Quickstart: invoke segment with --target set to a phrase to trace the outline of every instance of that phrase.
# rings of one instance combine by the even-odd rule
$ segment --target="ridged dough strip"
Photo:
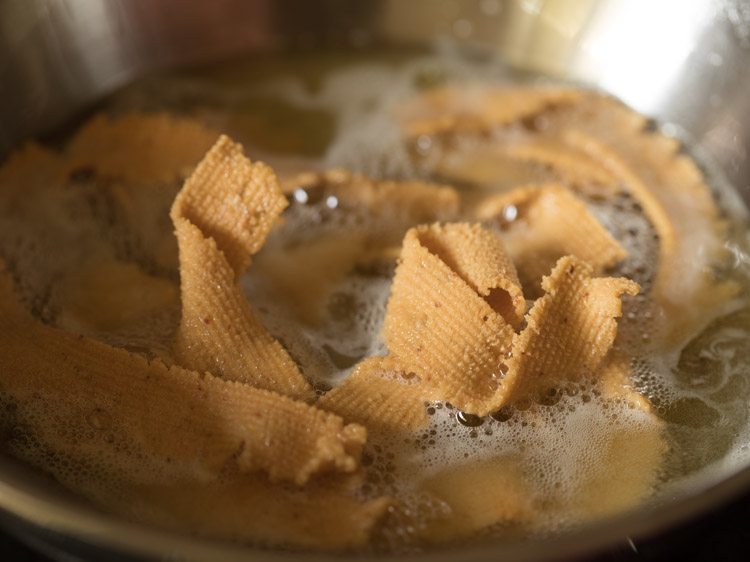
[[[613,344],[617,331],[616,319],[622,315],[621,296],[638,294],[639,284],[624,278],[593,278],[593,267],[573,256],[565,256],[559,260],[549,275],[543,279],[542,285],[545,295],[536,301],[526,317],[527,325],[523,331],[514,337],[511,356],[507,361],[507,374],[502,383],[505,401],[516,401],[535,398],[567,381],[577,381],[595,375]]]
[[[219,137],[219,132],[208,127],[196,120],[186,117],[177,117],[164,113],[151,113],[134,112],[116,116],[98,115],[85,123],[67,145],[63,155],[67,158],[65,171],[69,173],[87,169],[99,175],[139,185],[169,183],[186,176]]]
[[[540,284],[543,276],[547,275],[559,258],[568,255],[574,255],[590,264],[597,275],[627,258],[627,252],[601,224],[587,208],[585,204],[566,188],[556,184],[520,187],[507,193],[490,196],[477,209],[477,218],[499,224],[502,229],[503,242],[517,269],[527,294],[533,298],[542,295]],[[515,216],[512,221],[505,220],[503,214],[511,206]]]
[[[517,169],[511,165],[515,161],[548,166],[561,182],[590,193],[607,197],[621,191],[630,193],[638,202],[659,236],[659,253],[656,277],[651,293],[656,306],[653,344],[668,350],[680,349],[715,317],[725,311],[739,291],[735,283],[718,279],[714,272],[715,266],[727,260],[727,254],[722,245],[726,225],[702,173],[690,156],[681,152],[679,141],[649,129],[647,119],[610,97],[594,92],[563,93],[550,90],[545,101],[543,92],[531,95],[525,88],[492,88],[460,91],[449,86],[431,91],[404,105],[402,123],[407,138],[419,134],[487,134],[495,128],[516,124],[524,125],[512,134],[482,139],[482,143],[465,151],[450,146],[436,167],[450,179],[494,184],[493,176],[510,170],[525,183],[542,179],[531,169]],[[477,172],[477,163],[493,154],[502,156],[493,160]],[[420,114],[414,110],[425,102],[427,109]],[[529,116],[539,117],[539,123],[528,123]]]
[[[507,253],[505,245],[496,234],[475,224],[470,226],[454,226],[426,228],[419,230],[419,239],[421,244],[450,268],[507,321],[514,327],[520,323],[526,311],[526,303],[516,271],[514,263]]]
[[[501,126],[532,117],[556,107],[574,103],[581,97],[581,93],[575,90],[550,88],[518,89],[487,89],[480,86],[462,85],[461,87],[447,86],[431,89],[419,95],[399,108],[397,116],[409,136],[429,135],[443,133],[478,131]]]
[[[229,380],[235,380],[304,400],[312,400],[314,393],[297,366],[281,344],[271,336],[254,314],[236,280],[249,264],[252,254],[260,249],[275,220],[287,204],[273,172],[262,163],[251,163],[243,154],[242,147],[223,135],[207,154],[187,181],[175,200],[171,212],[179,247],[181,284],[182,314],[173,349],[176,360],[188,369],[210,372]]]
[[[637,121],[624,117],[614,121],[612,136],[604,141],[583,130],[573,129],[564,135],[567,142],[599,162],[622,182],[639,202],[659,237],[659,253],[656,276],[651,294],[659,308],[656,338],[669,347],[682,345],[701,330],[739,291],[735,283],[717,280],[712,271],[713,266],[727,258],[721,243],[727,225],[719,218],[719,211],[701,172],[687,155],[680,154],[677,141],[657,134],[645,133]]]
[[[354,471],[367,433],[361,425],[345,425],[339,417],[278,394],[167,365],[157,360],[149,362],[141,356],[41,324],[32,319],[15,299],[9,275],[3,271],[0,275],[0,394],[14,407],[14,431],[23,433],[47,451],[94,461],[116,463],[127,473],[140,474],[147,480],[153,472],[146,460],[154,459],[182,467],[185,472],[210,480],[229,464],[235,463],[241,472],[265,471],[273,481],[283,480],[303,485],[312,475],[328,471]]]
[[[488,244],[490,232],[478,226],[458,223],[417,227],[407,233],[388,305],[383,332],[393,362],[404,372],[413,372],[419,377],[423,397],[449,401],[462,410],[473,414],[484,415],[518,401],[534,399],[565,382],[596,377],[600,365],[612,346],[617,330],[616,318],[621,315],[621,295],[638,293],[638,284],[623,278],[592,278],[593,267],[573,256],[562,257],[542,283],[544,293],[525,317],[526,326],[517,334],[503,316],[475,291],[459,272],[467,274],[460,263],[454,270],[450,266],[457,255],[472,256],[472,251],[461,247],[474,244],[481,250],[474,254],[492,264],[491,253],[503,247],[499,242]]]
[[[486,256],[502,251],[502,244],[493,233],[484,233],[479,225],[455,224],[423,226],[412,229],[406,234],[387,309],[383,332],[392,359],[406,372],[414,372],[435,396],[449,401],[465,411],[487,414],[491,411],[501,375],[499,367],[510,347],[514,332],[511,324],[456,271],[429,248],[441,245],[441,253],[453,258],[465,250],[474,254],[473,244],[484,246],[489,236],[495,236],[492,246],[486,247]],[[487,284],[480,278],[469,278],[477,285]],[[452,243],[458,245],[448,252],[447,247]],[[509,295],[506,302],[514,300]]]
[[[435,172],[447,181],[480,186],[492,191],[509,188],[513,186],[535,183],[557,182],[576,192],[598,198],[611,197],[625,190],[621,180],[583,152],[572,147],[559,138],[539,138],[535,136],[528,139],[505,142],[495,140],[477,145],[451,147],[435,164]]]
[[[369,357],[358,364],[350,375],[338,386],[327,393],[318,401],[317,406],[341,416],[346,421],[359,423],[367,427],[369,432],[388,436],[401,431],[413,431],[426,426],[428,421],[424,403],[425,388],[420,385],[416,375],[403,372],[391,357]]]
[[[546,167],[562,181],[575,190],[588,193],[611,196],[622,189],[619,179],[602,165],[587,157],[585,153],[555,139],[547,140],[533,140],[509,145],[503,148],[511,158]]]
[[[204,156],[175,199],[170,214],[172,220],[185,219],[192,223],[207,237],[213,238],[238,277],[249,266],[252,254],[260,250],[275,221],[288,204],[282,192],[273,170],[262,162],[252,162],[245,157],[241,146],[223,134]]]

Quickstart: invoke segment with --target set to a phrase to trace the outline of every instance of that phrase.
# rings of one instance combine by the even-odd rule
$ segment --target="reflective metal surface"
[[[376,45],[433,45],[437,48],[466,48],[520,68],[600,87],[693,140],[750,202],[750,94],[750,3],[739,0],[474,0],[470,1],[402,0],[317,1],[229,0],[197,1],[165,0],[0,0],[0,154],[27,137],[52,129],[103,94],[150,70],[262,50],[332,46],[354,49]],[[148,559],[201,560],[299,559],[303,555],[258,553],[240,547],[181,537],[130,524],[102,514],[11,460],[0,460],[0,514],[7,525],[47,548],[70,552],[119,552]],[[460,552],[461,560],[546,560],[568,558],[651,535],[750,488],[750,467],[732,472],[728,469],[693,482],[665,506],[617,518],[552,541],[532,544],[482,546]],[[457,558],[455,551],[430,554],[432,562]],[[310,560],[325,558],[305,555]]]

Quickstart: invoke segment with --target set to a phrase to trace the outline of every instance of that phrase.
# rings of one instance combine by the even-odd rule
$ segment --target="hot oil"
[[[737,223],[727,245],[734,250],[734,266],[721,273],[746,287],[737,300],[677,355],[659,356],[648,351],[652,320],[648,304],[659,240],[636,200],[623,195],[611,202],[590,195],[585,203],[628,251],[630,257],[610,274],[634,278],[642,287],[641,296],[626,299],[616,346],[632,352],[636,387],[650,399],[660,422],[623,402],[605,400],[594,386],[570,385],[547,397],[542,404],[522,404],[483,418],[465,415],[446,402],[425,403],[430,426],[414,435],[370,435],[364,462],[368,474],[363,496],[392,494],[401,499],[377,539],[375,548],[390,551],[416,551],[442,539],[468,540],[473,534],[447,536],[444,522],[451,514],[451,498],[440,494],[439,481],[459,489],[468,480],[504,490],[509,522],[493,524],[484,537],[542,536],[637,505],[689,475],[722,463],[728,467],[746,463],[750,431],[746,414],[750,390],[750,310],[745,301],[749,279],[746,225]],[[166,109],[196,116],[232,134],[244,143],[249,157],[269,161],[283,178],[301,170],[341,167],[385,178],[418,178],[451,183],[451,170],[440,166],[448,147],[440,137],[420,137],[408,144],[392,116],[398,104],[429,84],[446,80],[476,80],[488,85],[507,83],[514,76],[494,65],[473,64],[450,55],[405,57],[378,53],[368,56],[326,55],[264,60],[148,79],[132,86],[109,101],[111,111]],[[393,243],[411,225],[399,220],[387,226],[392,236],[384,242],[382,228],[323,193],[300,189],[289,191],[290,207],[241,282],[250,302],[271,333],[287,348],[321,395],[341,381],[363,357],[387,353],[380,334],[396,260]],[[8,205],[0,221],[0,248],[23,283],[24,301],[43,320],[74,331],[60,288],[62,280],[93,255],[104,261],[114,259],[133,262],[149,275],[177,287],[176,247],[170,260],[154,260],[141,239],[129,236],[125,219],[109,211],[108,195],[83,174],[69,179],[66,190],[46,189],[42,205],[19,200],[23,213],[13,216]],[[142,352],[166,355],[180,309],[168,299],[164,306],[117,333],[89,328],[90,335]],[[507,169],[509,178],[490,185],[477,180],[456,183],[470,201],[493,189],[553,179],[545,168]],[[178,184],[154,195],[154,215],[147,221],[158,239],[172,236],[166,212]],[[541,122],[510,127],[493,134],[520,140],[546,126]],[[469,136],[450,140],[466,152],[480,152],[488,139]],[[649,437],[666,426],[669,448],[664,462]],[[33,217],[44,217],[44,228],[28,227]],[[53,252],[60,240],[65,240],[65,252]],[[656,462],[656,484],[647,473]],[[478,514],[464,513],[461,520],[470,521]],[[488,225],[502,234],[502,224]]]

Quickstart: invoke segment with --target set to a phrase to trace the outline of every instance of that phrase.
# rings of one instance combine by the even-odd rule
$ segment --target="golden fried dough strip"
[[[510,144],[504,149],[510,157],[548,167],[560,180],[576,190],[601,194],[612,195],[621,189],[618,178],[603,166],[590,158],[584,153],[574,149],[570,146],[555,139],[548,140],[531,140],[526,142]]]
[[[474,291],[482,297],[513,326],[518,326],[526,311],[526,302],[519,282],[514,264],[509,257],[500,238],[492,232],[475,224],[458,227],[434,228],[421,229],[419,239],[421,244],[431,253],[436,256],[463,279]]]
[[[180,248],[182,317],[173,347],[175,358],[179,363],[193,370],[212,373],[225,379],[239,381],[299,399],[310,400],[313,396],[312,390],[294,362],[278,341],[272,337],[254,314],[235,278],[234,271],[212,238],[206,238],[196,226],[184,219],[175,219],[175,225]]]
[[[437,255],[431,252],[423,241],[441,239],[444,246],[457,239],[449,234],[453,231],[464,231],[467,236],[478,235],[477,230],[469,224],[456,224],[424,226],[411,229],[405,236],[400,263],[396,271],[383,329],[384,336],[393,359],[404,371],[416,373],[434,396],[448,400],[463,410],[483,415],[492,411],[501,373],[499,367],[510,348],[513,331],[511,325],[456,272]]]
[[[58,293],[62,309],[56,320],[56,326],[69,330],[90,335],[131,333],[141,328],[156,316],[170,314],[179,308],[179,293],[177,284],[170,280],[147,274],[134,263],[99,258],[72,270],[60,281]]]
[[[460,248],[464,236],[470,236],[479,229],[463,223],[417,227],[407,233],[388,305],[383,332],[392,360],[402,371],[413,372],[421,378],[422,397],[447,400],[466,412],[484,415],[510,403],[535,398],[565,382],[595,376],[616,335],[616,318],[621,315],[620,295],[637,293],[639,285],[625,278],[592,279],[593,267],[573,256],[562,257],[542,284],[545,294],[526,316],[527,327],[517,335],[500,314],[483,300],[450,264],[452,254],[436,246],[435,239],[444,247]],[[475,236],[474,242],[479,243],[485,236]],[[461,235],[446,232],[460,230]]]
[[[479,145],[451,146],[443,151],[434,163],[434,172],[436,176],[450,183],[475,187],[480,187],[484,190],[498,192],[517,186],[549,180],[549,174],[525,161],[511,157],[506,149],[505,145],[484,143]],[[470,190],[463,194],[464,205],[470,209],[474,194]]]
[[[519,185],[547,182],[558,182],[578,192],[598,197],[615,195],[623,189],[618,180],[602,166],[580,151],[574,149],[557,138],[516,141],[505,143],[495,139],[477,145],[450,147],[435,164],[435,173],[449,181],[472,184],[495,190],[500,190]]]
[[[532,296],[539,296],[541,292],[540,284],[542,277],[550,271],[558,259],[566,255],[574,255],[594,266],[594,274],[600,274],[607,268],[615,265],[627,257],[627,252],[609,233],[590,212],[583,202],[563,187],[555,184],[523,187],[507,193],[491,196],[478,206],[476,214],[481,221],[498,221],[503,229],[503,240],[517,268],[527,293]],[[510,206],[516,215],[512,221],[505,220],[503,214]]]
[[[534,398],[565,381],[576,381],[595,374],[611,347],[617,332],[616,318],[621,316],[621,294],[636,295],[640,287],[636,283],[624,278],[592,278],[593,268],[585,262],[573,256],[566,256],[559,260],[552,271],[541,283],[546,294],[536,301],[526,318],[527,327],[514,338],[511,357],[507,361],[507,376],[502,380],[506,402]]]
[[[359,423],[367,427],[368,431],[388,435],[401,431],[413,431],[427,425],[428,420],[424,405],[424,390],[417,380],[409,380],[404,377],[409,375],[401,371],[397,363],[388,357],[370,357],[359,363],[351,374],[337,387],[327,393],[318,401],[317,406],[338,415],[344,420]]]
[[[76,134],[68,144],[65,153],[68,158],[67,169],[70,173],[82,169],[90,169],[100,175],[108,176],[138,184],[168,183],[178,179],[192,169],[216,140],[219,133],[190,118],[173,116],[166,113],[151,114],[135,112],[115,117],[99,115],[88,121]]]
[[[263,470],[273,479],[303,484],[314,474],[327,471],[354,471],[366,436],[364,427],[344,424],[339,417],[275,393],[169,366],[84,337],[64,332],[34,321],[15,300],[10,278],[4,271],[0,276],[0,393],[15,406],[14,425],[25,434],[33,437],[42,449],[95,463],[114,462],[147,480],[153,473],[146,464],[149,458],[164,459],[201,478],[213,478],[231,460],[243,472]]]
[[[419,95],[415,99],[399,108],[397,116],[409,136],[427,135],[449,132],[475,132],[510,124],[536,115],[555,107],[575,103],[581,96],[580,92],[574,90],[558,89],[487,89],[479,87],[462,87],[447,86],[433,89]]]
[[[458,213],[460,202],[459,194],[451,187],[415,181],[400,181],[378,180],[342,169],[334,169],[324,172],[307,172],[283,179],[282,191],[289,193],[297,189],[312,190],[321,190],[321,196],[334,196],[338,204],[351,209],[361,208],[367,211],[368,216],[391,223],[401,220],[407,220],[411,223],[428,222],[451,219]]]
[[[505,458],[489,459],[447,469],[425,480],[420,487],[426,493],[444,503],[448,510],[445,516],[429,521],[420,536],[430,542],[441,542],[469,537],[492,525],[500,523],[519,523],[528,522],[533,516],[531,497],[519,465],[519,458]]]
[[[678,154],[678,142],[660,135],[644,133],[633,120],[624,117],[614,123],[616,132],[608,142],[604,142],[581,130],[570,130],[565,137],[569,143],[598,161],[620,180],[640,203],[659,236],[659,257],[657,273],[652,292],[654,301],[662,310],[663,323],[660,338],[667,345],[680,345],[695,335],[737,292],[737,286],[730,282],[718,282],[711,272],[712,265],[724,259],[721,242],[726,226],[719,218],[718,210],[700,171],[687,156]]]
[[[260,249],[274,221],[287,203],[270,168],[262,164],[253,164],[243,156],[241,146],[222,136],[197,167],[174,202],[171,212],[179,247],[182,303],[182,315],[174,346],[174,354],[180,364],[193,370],[212,372],[226,379],[244,382],[303,400],[312,400],[314,393],[287,352],[267,331],[253,313],[236,280],[249,263],[251,254]]]
[[[679,153],[679,143],[663,135],[646,131],[647,119],[610,97],[591,92],[578,92],[575,98],[554,106],[554,111],[542,109],[544,123],[530,131],[503,139],[493,139],[479,151],[514,154],[519,158],[546,164],[560,171],[560,180],[578,189],[576,178],[601,176],[596,182],[601,183],[609,176],[613,179],[612,189],[630,191],[638,201],[659,235],[660,248],[658,269],[653,294],[661,334],[654,343],[678,349],[726,307],[739,290],[734,283],[717,281],[712,272],[714,265],[727,259],[721,243],[726,228],[700,170],[689,157]],[[489,99],[505,96],[511,100],[509,107],[529,105],[526,89],[491,90],[463,95],[464,101],[473,98],[474,104],[464,102],[464,117],[459,119],[454,98],[463,98],[458,93],[446,94],[439,90],[428,114],[439,130],[454,133],[488,131],[498,110]],[[449,162],[450,177],[485,183],[492,180],[494,174],[509,169],[523,181],[531,172],[516,169],[507,158],[498,159],[499,165],[484,167],[478,177],[473,164],[477,157],[469,151],[466,162],[462,161],[461,153],[451,148],[443,157],[439,169]],[[442,120],[434,118],[437,109],[448,112]]]
[[[205,155],[174,201],[170,214],[173,221],[184,218],[199,228],[205,237],[213,238],[238,277],[250,264],[251,256],[263,246],[267,235],[276,219],[288,204],[280,189],[277,179],[271,168],[260,162],[253,163],[244,156],[242,146],[223,135]]]
[[[131,502],[122,509],[134,519],[181,531],[188,530],[212,538],[318,550],[342,550],[366,545],[375,525],[385,514],[392,501],[384,497],[366,501],[357,500],[349,482],[311,482],[303,488],[294,488],[271,485],[259,477],[244,477],[193,487],[189,483],[167,486],[163,485],[136,488],[130,496],[139,498],[139,505],[134,509]],[[106,506],[119,498],[106,498]]]

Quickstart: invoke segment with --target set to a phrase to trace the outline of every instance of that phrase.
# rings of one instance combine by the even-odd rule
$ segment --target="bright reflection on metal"
[[[696,38],[702,34],[708,22],[711,9],[707,2],[686,2],[682,0],[616,0],[602,3],[589,24],[590,33],[585,36],[571,65],[580,76],[598,83],[600,87],[615,92],[627,103],[649,113],[659,107],[666,97],[672,95],[671,89],[696,45]]]

